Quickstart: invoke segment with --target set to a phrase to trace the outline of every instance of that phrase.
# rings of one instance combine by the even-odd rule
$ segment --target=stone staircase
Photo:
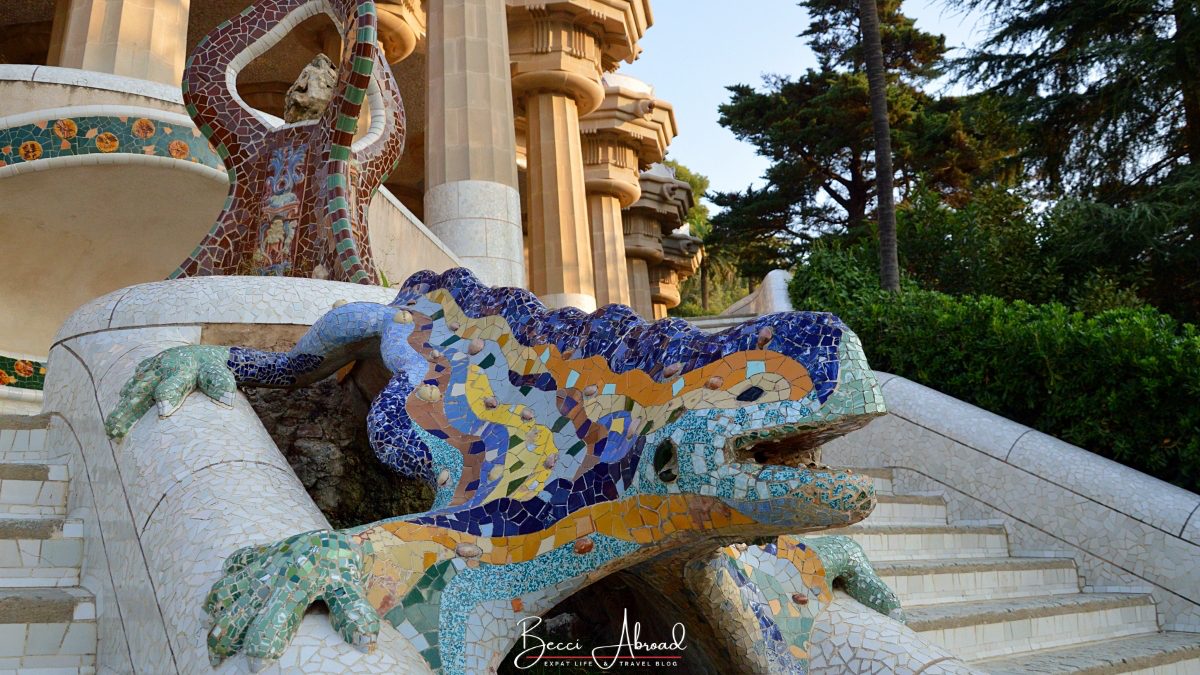
[[[33,417],[0,416],[0,674],[17,672],[32,675],[95,673],[96,639],[96,606],[93,595],[79,586],[84,543],[82,521],[67,517],[68,471],[66,464],[49,461],[45,445],[46,434],[45,419]]]
[[[940,645],[984,672],[996,674],[1037,673],[1142,673],[1158,675],[1200,674],[1200,634],[1160,632],[1153,598],[1144,594],[1083,592],[1075,563],[1069,558],[1020,558],[1009,555],[1006,530],[1000,525],[949,525],[945,504],[940,496],[894,494],[890,469],[860,469],[874,480],[880,503],[874,513],[860,524],[824,534],[845,534],[855,539],[864,549],[885,582],[899,594],[908,617],[908,626],[930,642]]]

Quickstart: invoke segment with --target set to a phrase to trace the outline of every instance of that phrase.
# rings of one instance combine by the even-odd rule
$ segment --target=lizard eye
[[[670,483],[675,481],[678,477],[678,465],[677,450],[675,445],[672,441],[668,439],[659,444],[655,450],[654,461],[654,470],[656,474],[663,482]]]
[[[753,402],[760,398],[765,393],[762,388],[755,386],[751,386],[742,392],[737,396],[737,400],[743,402]]]

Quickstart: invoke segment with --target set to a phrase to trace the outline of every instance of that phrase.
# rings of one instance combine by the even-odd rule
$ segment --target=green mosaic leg
[[[110,438],[124,437],[135,422],[157,402],[160,416],[165,417],[177,411],[187,396],[197,387],[215,401],[223,405],[232,406],[236,384],[234,376],[227,366],[230,348],[217,346],[189,345],[171,348],[142,361],[137,368],[133,377],[123,387],[118,404],[110,413],[105,422],[106,431]]]
[[[333,627],[349,643],[365,651],[373,649],[380,626],[379,616],[366,599],[362,579],[362,553],[345,534],[334,531],[320,530],[295,535],[275,544],[240,549],[227,560],[224,577],[214,584],[205,602],[205,610],[213,621],[208,636],[210,660],[214,667],[237,652],[245,653],[255,671],[281,656],[294,636],[306,609],[315,601],[324,601],[329,608]]]
[[[827,582],[832,586],[835,580],[840,580],[848,594],[856,600],[880,613],[902,622],[906,620],[897,595],[879,577],[871,565],[865,553],[857,542],[845,536],[826,536],[803,539],[803,543],[816,551],[824,566]]]

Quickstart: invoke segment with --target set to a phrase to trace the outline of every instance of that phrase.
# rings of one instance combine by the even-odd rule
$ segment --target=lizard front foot
[[[228,347],[197,345],[185,345],[170,348],[141,362],[132,377],[122,388],[119,401],[105,420],[105,429],[109,437],[115,439],[125,436],[134,423],[157,402],[161,417],[165,417],[176,411],[191,392],[198,387],[213,400],[225,406],[233,406],[236,379],[227,364],[230,352]]]
[[[255,670],[280,657],[294,636],[306,610],[313,602],[324,601],[328,607],[333,627],[347,642],[365,651],[373,649],[380,627],[379,615],[366,599],[362,578],[362,553],[348,536],[337,531],[319,530],[295,535],[274,544],[241,548],[226,561],[224,577],[214,584],[205,603],[205,610],[213,620],[207,641],[211,661],[214,667],[228,657],[240,652],[246,654]]]

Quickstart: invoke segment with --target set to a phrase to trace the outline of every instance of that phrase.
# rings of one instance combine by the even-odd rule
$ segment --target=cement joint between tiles
[[[929,668],[936,665],[949,662],[952,663],[957,663],[965,666],[961,660],[953,656],[942,656],[931,661],[925,664],[918,670],[913,673],[913,675],[922,675],[927,672]]]
[[[1139,573],[1064,538],[985,500],[958,489],[946,482],[919,469],[906,466],[893,465],[888,467],[894,470],[910,471],[936,482],[944,487],[969,499],[982,504],[996,512],[1001,513],[1015,521],[1064,544],[1069,547],[1138,578],[1143,580],[1152,587],[1161,590],[1200,608],[1200,600],[1191,598],[1171,589],[1158,584]],[[1056,553],[1054,557],[1061,557],[1061,553]]]
[[[1005,456],[1004,460],[1007,464],[1012,453],[1023,437],[1035,430],[1029,427],[1017,437],[1013,442]]]
[[[1184,539],[1183,534],[1187,529],[1188,524],[1190,523],[1192,519],[1200,508],[1200,503],[1198,503],[1193,509],[1187,518],[1184,522],[1181,528],[1178,537],[1187,541],[1187,539]]]
[[[177,479],[164,490],[147,516],[145,521],[139,531],[139,535],[144,535],[149,527],[159,507],[171,497],[179,486],[206,471],[220,466],[232,464],[246,464],[262,466],[280,471],[292,476],[296,475],[291,469],[267,462],[254,460],[230,459],[199,466],[182,478]]]

